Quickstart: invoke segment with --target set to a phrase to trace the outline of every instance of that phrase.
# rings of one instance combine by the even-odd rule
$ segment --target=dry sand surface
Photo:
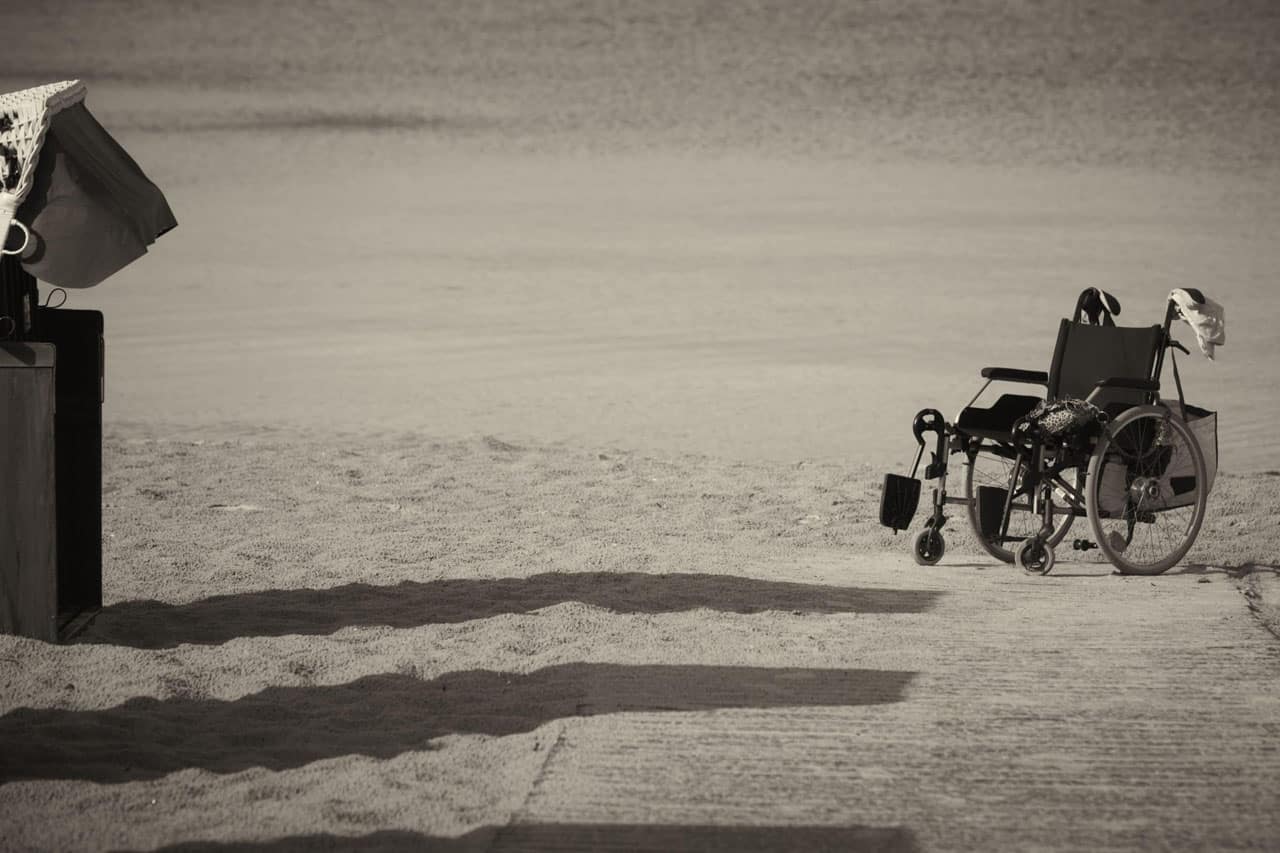
[[[1186,568],[1156,579],[1116,577],[1098,561],[1068,562],[1043,579],[983,559],[957,526],[945,565],[922,570],[907,559],[906,543],[873,523],[879,483],[870,469],[829,464],[768,464],[563,446],[521,447],[496,437],[442,444],[412,433],[336,436],[265,430],[176,439],[138,427],[109,438],[106,482],[107,608],[77,643],[64,647],[5,637],[0,648],[0,809],[11,849],[148,848],[195,841],[265,841],[264,850],[327,844],[365,849],[1002,849],[1250,848],[1277,837],[1278,644],[1246,607],[1278,565],[1275,478],[1224,476],[1206,529]]]
[[[92,110],[164,189],[181,224],[146,258],[68,304],[106,312],[105,611],[68,647],[0,637],[0,849],[678,849],[985,850],[1273,849],[1280,834],[1280,669],[1276,577],[1280,559],[1280,397],[1273,380],[1280,300],[1280,15],[1272,2],[777,2],[279,3],[44,2],[6,11],[0,89],[83,76]],[[1221,474],[1200,539],[1185,565],[1160,578],[1123,578],[1087,558],[1035,579],[981,557],[956,523],[943,566],[922,570],[875,520],[880,474],[909,464],[911,415],[925,405],[953,414],[974,393],[982,365],[1046,369],[1058,321],[1088,285],[1115,292],[1130,324],[1158,323],[1170,288],[1198,286],[1227,307],[1228,343],[1217,358],[1180,361],[1190,400],[1221,412]]]
[[[471,154],[411,138],[304,136],[299,161],[263,167],[293,153],[295,138],[214,133],[180,141],[199,176],[161,175],[183,223],[145,259],[102,288],[72,294],[71,305],[106,311],[110,365],[107,418],[181,427],[228,423],[425,430],[442,438],[498,433],[525,441],[562,441],[773,460],[828,459],[901,467],[909,463],[911,416],[927,404],[953,415],[979,388],[978,370],[987,364],[1047,369],[1058,324],[1084,286],[1101,286],[1119,296],[1133,324],[1159,323],[1170,288],[1197,285],[1226,305],[1230,341],[1213,363],[1198,355],[1179,363],[1191,401],[1220,411],[1223,467],[1243,473],[1278,469],[1280,399],[1269,379],[1280,297],[1273,272],[1280,267],[1280,193],[1246,176],[1156,176],[1111,168],[1009,167],[792,161],[760,156]],[[131,147],[143,161],[166,165],[174,138],[143,135]],[[333,171],[367,143],[379,157],[358,169]],[[251,172],[233,183],[213,179],[223,167]],[[1189,328],[1175,330],[1194,348]]]

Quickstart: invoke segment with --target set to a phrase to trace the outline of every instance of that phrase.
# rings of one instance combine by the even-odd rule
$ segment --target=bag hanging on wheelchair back
[[[1189,455],[1169,460],[1166,468],[1160,472],[1161,494],[1165,496],[1156,506],[1148,504],[1145,508],[1155,511],[1168,510],[1195,504],[1197,491],[1195,482],[1193,462]],[[1218,454],[1217,413],[1196,406],[1185,405],[1185,421],[1201,449],[1206,471],[1205,493],[1210,493],[1216,477]],[[1100,509],[1116,515],[1124,510],[1127,487],[1124,467],[1116,465],[1107,465],[1098,490]],[[1182,418],[1183,407],[1177,401],[1161,400],[1162,404],[1176,417]]]
[[[1218,438],[1217,429],[1218,413],[1187,404],[1185,408],[1185,422],[1196,439],[1202,452],[1206,471],[1207,482],[1205,488],[1206,494],[1210,492],[1215,481],[1218,462]],[[1173,405],[1172,401],[1164,401],[1176,415],[1181,411]],[[1186,465],[1189,475],[1191,466],[1189,459]],[[1193,501],[1187,500],[1185,505]]]

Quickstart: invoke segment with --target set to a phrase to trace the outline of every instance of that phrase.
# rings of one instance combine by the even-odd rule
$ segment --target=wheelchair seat
[[[1026,395],[1004,394],[999,397],[991,407],[987,408],[972,406],[965,408],[960,414],[956,424],[957,430],[963,434],[999,442],[1011,442],[1013,427],[1016,421],[1028,414],[1042,399],[1038,397]]]

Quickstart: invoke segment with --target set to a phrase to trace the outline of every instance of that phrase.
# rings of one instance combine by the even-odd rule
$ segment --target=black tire
[[[1021,542],[1001,544],[988,541],[982,534],[976,497],[978,486],[991,486],[1007,489],[1017,487],[1011,483],[1014,461],[992,453],[989,445],[983,443],[965,466],[964,494],[968,504],[967,513],[971,529],[979,545],[992,557],[1010,564],[1015,562],[1015,550]],[[1031,513],[1028,509],[1013,509],[1007,535],[1024,539],[1039,532],[1042,523],[1040,517]],[[1055,503],[1053,518],[1054,530],[1048,541],[1054,547],[1066,536],[1074,520],[1072,512],[1060,510]],[[1074,476],[1077,489],[1081,488],[1081,474],[1078,470]]]
[[[937,564],[945,552],[945,541],[940,531],[930,526],[921,531],[913,540],[913,555],[917,564],[931,566]]]
[[[1055,563],[1055,555],[1053,547],[1033,536],[1028,538],[1019,544],[1015,550],[1015,564],[1029,574],[1046,575],[1051,571]]]
[[[1208,495],[1205,462],[1199,444],[1184,422],[1162,406],[1139,406],[1126,411],[1109,424],[1091,459],[1088,473],[1087,511],[1098,546],[1121,574],[1158,575],[1179,564],[1194,543],[1203,521]]]

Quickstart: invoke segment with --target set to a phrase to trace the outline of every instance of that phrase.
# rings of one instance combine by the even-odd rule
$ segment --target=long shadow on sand
[[[218,645],[240,636],[327,635],[347,626],[370,625],[403,628],[440,623],[454,623],[512,613],[525,613],[562,602],[582,602],[619,612],[642,613],[680,612],[703,607],[736,614],[786,609],[817,613],[918,613],[932,608],[939,591],[862,588],[771,581],[716,574],[593,573],[547,573],[524,578],[439,580],[382,586],[357,583],[325,589],[272,590],[211,597],[179,606],[151,600],[122,602],[105,608],[79,642],[115,644],[143,648],[170,648],[184,643]]]
[[[914,673],[902,671],[575,663],[550,667],[524,674],[477,670],[457,672],[429,680],[388,673],[333,686],[275,687],[236,700],[136,698],[108,710],[19,709],[0,717],[0,783],[26,778],[73,778],[108,783],[155,778],[189,767],[229,774],[257,766],[280,770],[353,753],[385,760],[407,751],[430,749],[433,739],[456,732],[501,736],[529,731],[555,719],[625,712],[692,711],[818,706],[856,706],[900,701]]]
[[[1237,580],[1246,577],[1251,574],[1270,574],[1280,576],[1280,565],[1250,562],[1239,564],[1213,565],[1194,563],[1178,567],[1165,573],[1169,575],[1203,575],[1220,574]]]
[[[290,853],[317,850],[381,851],[430,851],[434,853],[577,850],[584,851],[616,850],[682,853],[697,851],[745,851],[759,853],[803,850],[818,853],[881,851],[885,853],[912,853],[920,849],[910,829],[896,827],[684,825],[524,823],[495,828],[489,826],[458,837],[432,836],[409,831],[389,830],[353,837],[322,834],[281,838],[267,842],[235,843],[198,842],[182,843],[160,848],[157,853],[214,853],[233,849],[271,853]]]

